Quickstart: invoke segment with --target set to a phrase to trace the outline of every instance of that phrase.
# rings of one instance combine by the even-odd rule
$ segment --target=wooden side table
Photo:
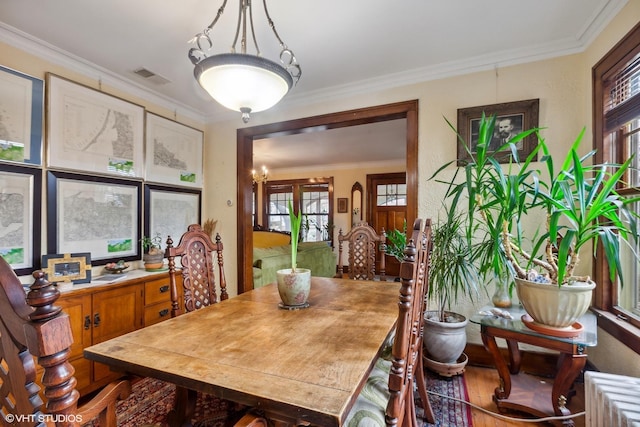
[[[520,318],[526,313],[522,307],[514,306],[507,310],[514,319],[507,319],[495,316],[477,314],[471,317],[471,322],[481,325],[481,334],[484,346],[492,354],[500,379],[500,384],[495,390],[493,399],[501,413],[506,409],[516,410],[540,417],[570,415],[570,411],[564,406],[574,394],[573,383],[586,364],[587,357],[586,348],[597,344],[597,325],[595,315],[589,312],[577,321],[584,327],[579,335],[572,338],[566,338],[547,335],[535,331],[526,326]],[[560,353],[557,373],[552,385],[537,378],[520,372],[521,356],[518,342],[554,350]],[[501,338],[506,340],[509,357],[509,363],[503,358],[495,339]],[[572,419],[557,423],[561,425],[574,426]],[[480,312],[489,311],[492,307],[483,307]]]

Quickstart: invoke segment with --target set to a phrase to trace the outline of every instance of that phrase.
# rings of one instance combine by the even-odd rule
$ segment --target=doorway
[[[367,206],[367,217],[369,223],[376,231],[379,234],[383,228],[388,232],[394,229],[402,230],[404,224],[408,224],[407,217],[407,208],[406,173],[388,173],[386,174],[373,174],[367,175],[367,194],[366,198]],[[380,257],[385,256],[385,270],[387,276],[399,276],[400,263],[395,257],[376,252],[376,264],[378,269],[380,264]]]
[[[239,129],[237,131],[237,176],[238,198],[237,202],[238,252],[238,293],[242,293],[253,288],[252,277],[253,242],[252,227],[252,213],[253,203],[251,172],[253,168],[253,140],[258,139],[331,129],[406,118],[406,140],[407,220],[408,224],[412,224],[417,215],[418,115],[418,100],[408,101],[341,112]]]

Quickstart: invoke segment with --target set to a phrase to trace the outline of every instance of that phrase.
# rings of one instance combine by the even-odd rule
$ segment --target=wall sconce
[[[268,172],[267,168],[263,165],[261,169],[261,173],[256,173],[258,172],[254,169],[251,171],[253,183],[266,183],[268,179]]]

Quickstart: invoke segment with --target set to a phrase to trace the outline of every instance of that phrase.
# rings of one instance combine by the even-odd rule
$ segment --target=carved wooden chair
[[[418,426],[414,397],[414,386],[418,391],[427,421],[434,424],[434,415],[428,399],[422,358],[423,350],[424,315],[426,307],[426,298],[428,287],[429,256],[431,248],[431,219],[424,220],[417,219],[414,224],[410,240],[405,251],[405,258],[400,267],[401,283],[398,306],[398,317],[390,357],[382,357],[378,360],[374,369],[347,418],[344,425],[348,425],[349,421],[370,418],[370,425],[389,426]],[[387,402],[386,407],[382,407],[379,402]]]
[[[184,296],[184,312],[189,312],[205,307],[218,301],[228,299],[223,259],[223,245],[219,234],[216,234],[215,243],[213,243],[209,235],[203,230],[199,224],[191,224],[181,237],[178,245],[174,248],[172,238],[168,235],[165,255],[168,259],[172,306],[172,317],[182,314],[183,310],[180,306],[178,289],[176,283],[176,267],[175,258],[180,257],[181,270]],[[220,292],[219,299],[216,291],[216,284],[214,272],[214,261],[217,262],[217,267],[220,286]],[[214,260],[213,255],[214,251],[216,255]]]
[[[3,425],[30,426],[54,425],[61,426],[79,426],[97,416],[101,427],[116,427],[116,400],[128,397],[131,389],[129,381],[123,380],[109,384],[89,402],[78,408],[79,394],[75,387],[77,382],[74,376],[74,369],[68,360],[73,339],[68,315],[54,305],[60,294],[58,290],[46,280],[42,271],[32,273],[35,280],[26,296],[21,283],[8,263],[0,256],[0,416]],[[37,364],[44,368],[42,379],[46,404],[42,400],[39,386],[35,383]]]
[[[356,225],[347,233],[343,234],[342,229],[339,230],[338,241],[338,272],[337,277],[342,277],[344,274],[344,266],[342,262],[343,242],[349,242],[348,257],[348,262],[349,266],[348,277],[355,280],[373,280],[376,273],[376,250],[381,251],[380,262],[378,273],[382,281],[385,279],[385,262],[386,238],[384,228],[380,235],[370,226],[365,221]]]
[[[223,245],[218,232],[213,244],[209,234],[205,232],[199,224],[191,224],[181,237],[178,245],[174,248],[172,238],[168,235],[165,255],[168,259],[172,307],[171,317],[175,317],[185,312],[189,312],[203,308],[219,301],[228,299],[223,259]],[[175,406],[169,415],[170,424],[177,420],[189,420],[194,413],[198,392],[177,386]],[[184,299],[183,298],[184,309],[181,308],[176,278],[176,257],[180,257]],[[235,426],[246,425],[258,426],[262,424],[264,420],[247,415]],[[216,284],[214,272],[214,263],[216,261],[220,286],[220,293],[219,298],[216,292]],[[239,411],[244,409],[233,403],[229,406]]]

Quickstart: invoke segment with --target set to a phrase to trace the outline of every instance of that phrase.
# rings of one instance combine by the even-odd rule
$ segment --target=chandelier
[[[243,122],[248,123],[251,113],[266,110],[279,102],[299,79],[301,75],[301,68],[292,52],[280,38],[267,9],[266,0],[263,0],[264,11],[269,25],[281,48],[279,63],[262,57],[258,46],[254,28],[251,0],[239,0],[239,8],[235,35],[230,53],[223,53],[207,56],[208,51],[214,47],[210,34],[212,29],[224,12],[227,0],[224,0],[215,17],[209,26],[188,41],[196,45],[189,50],[188,57],[195,66],[194,75],[199,84],[219,103],[229,109],[241,112]],[[247,27],[248,27],[256,54],[247,53]],[[240,52],[236,52],[236,46],[240,37]]]
[[[256,173],[258,172],[254,169],[251,171],[253,183],[266,183],[268,179],[268,172],[267,168],[263,165],[261,169],[261,173]]]

